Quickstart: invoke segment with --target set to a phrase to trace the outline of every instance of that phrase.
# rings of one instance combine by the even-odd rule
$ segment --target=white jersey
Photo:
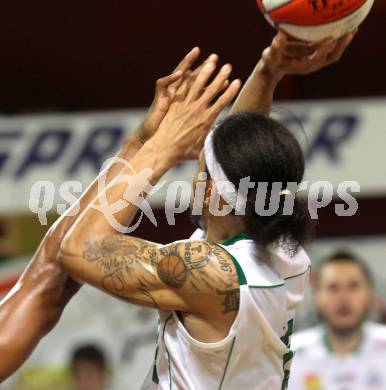
[[[271,265],[257,257],[254,242],[240,235],[218,246],[220,246],[230,254],[235,264],[238,273],[240,285],[240,298],[239,311],[227,337],[220,342],[204,343],[193,338],[187,331],[175,312],[160,312],[160,324],[155,364],[142,389],[211,390],[229,389],[268,390],[281,390],[287,387],[290,366],[293,355],[289,347],[294,321],[295,310],[302,301],[309,277],[310,261],[303,249],[295,257],[290,257],[281,249],[277,249]],[[191,239],[201,239],[197,232]]]
[[[289,389],[294,390],[386,390],[386,373],[385,369],[386,355],[386,326],[366,322],[364,326],[364,339],[359,349],[348,356],[342,358],[331,352],[325,340],[325,329],[321,326],[295,334],[292,341],[292,346],[295,352],[295,356],[292,368]]]

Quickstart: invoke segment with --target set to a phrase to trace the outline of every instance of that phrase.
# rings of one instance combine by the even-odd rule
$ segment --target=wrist
[[[132,136],[140,143],[143,145],[144,145],[147,140],[147,135],[146,137],[147,131],[146,127],[144,123],[142,123],[135,131]]]
[[[144,153],[152,158],[153,164],[153,169],[157,177],[162,175],[166,173],[169,169],[173,168],[178,162],[173,152],[168,148],[154,135],[150,140],[147,141],[143,147]]]
[[[134,133],[128,137],[124,140],[122,146],[122,150],[120,154],[124,159],[125,157],[126,156],[131,156],[143,147],[144,143],[142,143],[141,139]]]

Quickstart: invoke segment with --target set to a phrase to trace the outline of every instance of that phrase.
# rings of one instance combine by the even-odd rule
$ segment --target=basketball
[[[257,0],[259,7],[271,25],[292,37],[303,41],[314,42],[318,42],[330,37],[336,39],[341,37],[358,27],[365,19],[373,6],[374,0]]]

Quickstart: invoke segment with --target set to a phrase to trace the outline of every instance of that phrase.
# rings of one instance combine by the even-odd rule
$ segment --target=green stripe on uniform
[[[168,358],[168,363],[169,381],[169,388],[172,389],[172,381],[171,368],[170,355],[168,350],[164,339],[165,331],[168,321],[173,317],[172,313],[166,320],[164,326],[162,336],[163,343],[164,343]]]
[[[234,345],[236,338],[237,337],[234,337],[232,342],[230,350],[225,367],[224,371],[220,385],[219,390],[221,390],[223,385],[223,384],[227,371],[231,357],[231,356],[233,352]]]
[[[285,286],[285,284],[277,284],[279,285],[264,286],[248,285],[249,288],[254,289],[270,289],[277,288]]]
[[[245,285],[247,285],[247,280],[245,276],[244,272],[238,261],[237,261],[235,257],[219,244],[213,243],[213,244],[217,246],[223,250],[229,255],[233,262],[237,272],[240,286]]]
[[[222,245],[229,246],[233,245],[234,244],[239,241],[243,240],[247,240],[248,238],[245,233],[240,233],[223,242]]]
[[[290,370],[284,368],[293,358],[295,354],[290,350],[289,350],[288,351],[283,357],[283,365],[284,375],[282,383],[281,390],[287,390],[290,376]],[[288,347],[288,349],[290,348],[290,339],[294,329],[294,320],[290,320],[287,326],[287,330],[286,334],[281,337],[281,341]]]
[[[303,272],[299,274],[285,278],[284,279],[284,280],[288,280],[299,277],[307,273],[311,268],[311,266],[309,266],[306,271]]]
[[[159,382],[159,379],[157,369],[156,363],[158,355],[159,349],[159,347],[157,347],[156,350],[154,362],[152,378],[153,383],[157,384],[158,386]]]

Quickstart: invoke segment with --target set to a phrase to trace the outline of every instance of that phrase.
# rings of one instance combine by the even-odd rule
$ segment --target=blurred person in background
[[[366,264],[359,258],[349,253],[340,252],[326,259],[322,264],[317,275],[315,286],[315,302],[322,324],[314,328],[295,334],[292,341],[292,348],[296,352],[291,372],[289,390],[349,390],[386,389],[386,373],[384,369],[384,362],[386,358],[386,326],[380,325],[367,321],[368,316],[373,300],[374,289],[372,276]]]
[[[108,372],[108,365],[106,357],[103,351],[98,347],[94,345],[85,345],[77,348],[73,353],[71,360],[71,371],[73,379],[73,390],[107,390]]]

